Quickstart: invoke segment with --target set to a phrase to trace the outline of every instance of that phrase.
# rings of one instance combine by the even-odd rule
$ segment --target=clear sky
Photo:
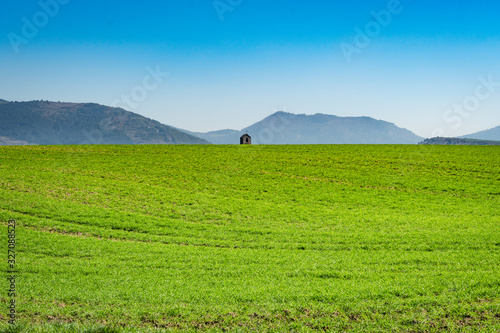
[[[425,137],[462,135],[500,125],[500,2],[491,0],[464,1],[460,0],[389,0],[345,1],[321,0],[302,1],[284,0],[165,0],[158,1],[22,0],[3,2],[0,17],[0,98],[13,101],[42,100],[77,102],[91,102],[118,106],[170,125],[194,131],[208,131],[228,128],[241,129],[279,110],[306,114],[323,113],[344,116],[367,116],[392,122]]]

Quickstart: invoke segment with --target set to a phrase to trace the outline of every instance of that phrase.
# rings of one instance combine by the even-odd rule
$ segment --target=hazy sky
[[[306,114],[323,113],[344,116],[367,116],[392,122],[427,138],[436,134],[447,136],[467,134],[500,125],[500,2],[491,0],[466,1],[404,0],[337,1],[329,0],[294,1],[290,0],[164,0],[158,1],[23,0],[3,2],[0,14],[0,98],[21,101],[40,99],[56,101],[89,102],[119,106],[169,125],[196,131],[207,131],[227,128],[241,129],[279,110]]]

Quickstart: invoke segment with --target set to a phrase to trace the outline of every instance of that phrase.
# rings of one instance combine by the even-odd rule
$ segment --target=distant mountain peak
[[[288,118],[291,117],[295,117],[299,115],[297,115],[289,112],[283,111],[278,111],[272,114],[265,118],[280,117],[284,117]]]
[[[416,144],[424,139],[407,130],[388,122],[367,117],[342,117],[319,113],[313,115],[301,114],[295,114],[283,111],[277,111],[264,119],[240,131],[230,131],[226,133],[219,131],[204,133],[189,133],[216,144],[238,144],[240,136],[248,132],[252,137],[253,143],[260,144]]]

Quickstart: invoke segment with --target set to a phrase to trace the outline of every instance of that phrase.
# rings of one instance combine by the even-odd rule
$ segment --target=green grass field
[[[126,332],[130,331],[287,332],[339,331],[360,332],[500,332],[500,147],[454,146],[346,146],[54,146],[0,147],[0,243],[3,275],[7,277],[7,220],[17,220],[16,266],[20,272],[16,279],[18,326],[7,324],[8,280],[2,278],[1,289],[0,332]]]

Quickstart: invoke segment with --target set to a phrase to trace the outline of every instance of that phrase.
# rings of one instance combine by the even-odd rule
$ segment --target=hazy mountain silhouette
[[[451,140],[451,138],[434,138],[425,140],[408,130],[396,126],[392,123],[367,117],[341,117],[323,114],[308,115],[277,112],[254,124],[240,131],[230,129],[201,133],[177,129],[120,108],[115,108],[92,103],[66,103],[43,101],[19,102],[10,102],[0,99],[0,145],[43,144],[164,144],[239,144],[239,137],[245,133],[251,134],[253,144],[416,144],[420,142],[427,144],[498,144],[480,141],[500,141],[500,126],[484,131],[460,137],[474,140]]]
[[[55,145],[62,144],[209,144],[204,140],[190,135],[178,130],[142,116],[125,110],[91,103],[66,103],[43,101],[19,102],[7,102],[0,99],[0,145],[25,144]]]
[[[410,131],[396,126],[391,123],[367,117],[341,117],[323,114],[308,115],[287,113],[280,111],[240,131],[234,130],[224,130],[205,133],[193,132],[189,133],[216,144],[238,144],[240,135],[247,133],[252,136],[252,143],[257,144],[416,144],[424,139]]]
[[[489,140],[500,141],[500,126],[497,126],[497,127],[487,130],[482,131],[475,133],[459,137],[462,138],[474,139],[483,140]]]

